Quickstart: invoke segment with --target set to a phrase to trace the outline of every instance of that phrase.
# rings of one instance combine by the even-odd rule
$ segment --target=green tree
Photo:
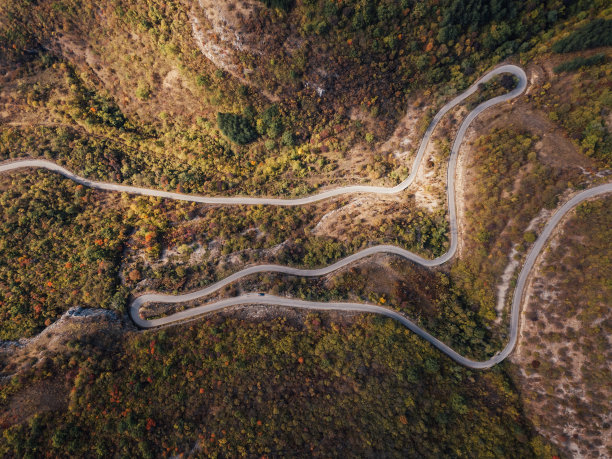
[[[252,142],[258,137],[257,133],[251,123],[245,118],[239,115],[230,113],[223,113],[219,112],[217,116],[217,120],[219,128],[223,134],[227,136],[232,142],[243,145]]]

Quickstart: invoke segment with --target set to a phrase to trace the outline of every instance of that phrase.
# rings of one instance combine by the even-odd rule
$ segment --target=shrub
[[[528,231],[524,233],[524,241],[530,244],[534,242],[537,238],[536,234],[532,231]]]
[[[503,74],[500,79],[500,83],[505,89],[509,91],[514,89],[517,85],[518,84],[518,80],[514,75],[510,74]]]
[[[282,140],[283,144],[290,147],[295,145],[295,141],[293,133],[288,130],[284,132],[282,136]]]
[[[243,112],[243,116],[252,121],[255,117],[257,114],[255,109],[252,105],[248,105],[244,108]]]
[[[143,100],[147,100],[150,96],[151,94],[151,90],[149,85],[145,83],[140,83],[136,91],[136,95],[139,99]]]
[[[271,122],[266,132],[267,136],[271,138],[277,138],[282,134],[283,130],[283,124],[281,119],[277,118]]]
[[[204,75],[198,75],[196,81],[199,86],[210,87],[211,83],[211,79],[210,76],[206,75],[202,74]]]
[[[232,142],[243,145],[252,142],[257,138],[257,134],[251,123],[240,115],[228,113],[218,113],[217,120],[219,128],[223,134],[229,138]]]
[[[276,142],[272,139],[267,139],[265,142],[265,146],[267,150],[274,150],[276,147]]]
[[[285,127],[278,108],[276,105],[272,105],[265,110],[258,121],[257,128],[258,132],[262,135],[266,135],[271,138],[278,138],[283,132]]]

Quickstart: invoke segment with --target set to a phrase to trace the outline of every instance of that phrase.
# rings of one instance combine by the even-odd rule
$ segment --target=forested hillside
[[[221,196],[299,197],[349,184],[396,186],[410,174],[420,141],[436,112],[492,68],[509,62],[526,70],[526,92],[477,116],[460,148],[457,175],[459,250],[452,262],[430,269],[391,254],[372,256],[326,276],[310,278],[276,274],[250,276],[200,300],[177,305],[147,304],[140,312],[146,319],[245,293],[263,292],[312,301],[354,301],[396,309],[464,356],[483,360],[497,354],[508,340],[508,306],[521,265],[552,212],[579,191],[609,181],[612,164],[612,9],[606,0],[100,0],[6,0],[0,3],[0,163],[27,158],[48,159],[88,179],[182,193]],[[528,317],[528,351],[487,371],[472,371],[458,365],[394,321],[368,315],[297,311],[278,307],[240,306],[160,330],[138,331],[126,314],[129,301],[146,292],[182,294],[206,287],[246,267],[265,263],[317,269],[376,244],[392,244],[433,260],[450,248],[446,165],[461,121],[481,103],[514,90],[519,80],[507,73],[498,75],[445,115],[435,130],[412,186],[395,196],[355,194],[302,206],[207,205],[90,189],[49,171],[27,169],[0,174],[0,454],[4,457],[129,457],[570,457],[578,447],[587,456],[608,446],[590,431],[582,443],[571,436],[591,418],[605,429],[605,405],[571,400],[564,406],[579,407],[578,421],[567,414],[556,428],[541,414],[556,387],[537,378],[546,371],[559,380],[565,378],[568,350],[561,353],[561,367],[543,345],[578,338],[576,349],[600,355],[607,323],[597,318],[611,286],[600,279],[609,259],[605,236],[585,237],[563,258],[557,245],[545,250],[545,273],[561,258],[571,264],[567,278],[555,280],[564,307],[544,314],[555,324],[562,312],[577,311],[575,328],[588,323],[589,336],[547,330],[540,341],[530,333],[544,323]],[[590,223],[604,231],[610,199],[581,205],[564,241],[577,243],[572,231],[588,229]],[[570,372],[593,400],[605,393],[606,375],[599,357]],[[583,304],[567,289],[570,283],[592,286]],[[579,254],[589,256],[586,285]]]
[[[62,378],[67,391],[65,410],[32,416],[28,421],[4,429],[0,450],[3,455],[25,455],[45,451],[55,456],[122,455],[145,457],[184,455],[204,457],[219,456],[298,456],[337,457],[378,455],[434,457],[452,455],[550,457],[553,452],[528,426],[510,382],[500,369],[485,374],[460,368],[393,321],[364,317],[349,324],[313,313],[299,318],[300,325],[271,317],[264,322],[216,317],[190,326],[142,334],[128,334],[120,344],[100,336],[86,336],[68,343],[70,351],[15,379],[1,393],[4,397],[26,385]]]

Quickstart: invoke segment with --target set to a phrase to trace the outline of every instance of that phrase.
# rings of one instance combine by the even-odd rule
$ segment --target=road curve
[[[27,167],[42,168],[56,172],[80,184],[96,189],[185,201],[209,204],[234,205],[259,205],[298,206],[312,203],[343,195],[359,193],[371,193],[383,195],[390,195],[399,193],[406,189],[414,180],[432,134],[435,128],[441,119],[446,113],[478,90],[478,85],[485,82],[502,73],[512,73],[518,78],[519,82],[516,88],[508,93],[489,100],[481,104],[472,111],[463,123],[458,134],[454,147],[460,145],[466,130],[473,119],[489,107],[516,97],[524,91],[527,83],[527,78],[523,69],[514,65],[503,65],[492,70],[482,77],[464,92],[443,106],[433,119],[423,137],[409,176],[399,184],[393,187],[389,187],[358,185],[335,188],[305,197],[292,199],[265,197],[247,197],[243,196],[229,197],[206,196],[180,193],[112,183],[96,181],[84,178],[49,160],[35,159],[16,160],[11,162],[0,164],[0,173]],[[453,174],[449,173],[449,178],[455,174],[453,169]]]
[[[271,272],[310,277],[325,275],[361,259],[377,253],[389,253],[398,255],[424,266],[431,267],[440,265],[450,260],[456,254],[458,233],[455,199],[455,173],[459,148],[472,121],[487,108],[516,97],[523,92],[527,84],[526,74],[521,68],[513,65],[503,65],[489,72],[464,92],[442,107],[431,122],[423,137],[409,176],[395,187],[361,186],[340,187],[297,199],[258,197],[216,197],[185,194],[90,180],[79,176],[51,161],[31,159],[8,162],[0,165],[0,173],[28,167],[43,168],[56,172],[82,185],[97,189],[200,203],[230,205],[268,205],[291,206],[303,205],[338,196],[357,193],[396,194],[406,189],[415,179],[430,139],[438,123],[447,112],[477,91],[478,85],[502,73],[513,73],[518,79],[518,85],[514,90],[478,105],[462,122],[452,147],[448,167],[447,184],[450,230],[450,248],[445,254],[433,260],[429,260],[402,248],[389,245],[380,245],[367,248],[324,268],[308,270],[277,265],[256,265],[243,269],[204,289],[182,295],[148,294],[135,298],[129,306],[130,317],[140,328],[150,328],[183,321],[205,313],[236,305],[246,304],[277,305],[308,309],[358,311],[380,314],[395,319],[457,362],[471,368],[489,368],[505,359],[512,351],[517,341],[520,306],[528,275],[550,234],[566,213],[586,199],[612,192],[612,183],[599,186],[578,194],[564,205],[551,219],[534,245],[521,271],[514,295],[511,313],[510,340],[503,350],[487,361],[479,362],[464,357],[399,313],[388,308],[368,304],[341,302],[315,302],[251,293],[182,311],[159,319],[148,320],[140,318],[139,310],[146,302],[177,303],[195,300],[206,296],[239,279],[256,273]]]
[[[529,275],[539,255],[542,251],[549,237],[565,215],[582,202],[602,195],[612,193],[612,182],[583,191],[576,195],[562,206],[549,221],[531,249],[521,270],[514,293],[511,307],[510,338],[503,350],[486,361],[475,361],[461,355],[398,312],[385,307],[367,304],[346,302],[315,302],[275,296],[251,293],[184,310],[162,318],[149,320],[140,318],[139,310],[142,305],[149,302],[168,303],[176,303],[194,300],[209,294],[242,277],[258,272],[276,272],[301,276],[320,276],[346,265],[359,258],[353,255],[325,268],[310,270],[291,268],[274,265],[262,265],[248,268],[202,290],[177,296],[158,294],[144,295],[136,298],[130,305],[130,316],[139,327],[151,328],[189,319],[207,313],[231,306],[248,304],[275,305],[306,309],[354,311],[379,314],[395,319],[419,336],[427,341],[458,363],[473,369],[484,369],[492,367],[507,358],[514,348],[518,337],[520,307]],[[397,253],[402,249],[392,246],[378,246],[370,249],[388,248],[384,252]],[[370,251],[365,256],[382,251],[367,249],[359,253]],[[414,254],[410,259],[421,258]],[[432,265],[433,260],[426,260]]]

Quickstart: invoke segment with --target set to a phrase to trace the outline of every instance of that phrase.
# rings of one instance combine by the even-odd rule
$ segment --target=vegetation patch
[[[289,11],[294,5],[295,4],[295,0],[259,0],[263,3],[269,8],[277,8],[285,11]]]
[[[20,174],[0,177],[0,249],[4,255],[0,267],[0,339],[17,339],[31,335],[54,322],[60,315],[72,306],[101,307],[124,311],[126,294],[120,286],[117,275],[126,228],[120,209],[103,209],[97,193],[53,174],[37,171],[28,175]]]
[[[518,84],[518,79],[513,74],[505,73],[497,76],[486,82],[478,84],[478,92],[468,98],[467,106],[469,110],[472,110],[480,104],[493,98],[499,96],[506,94],[514,89]]]
[[[592,63],[589,67],[580,68],[575,74],[561,75],[552,81],[544,83],[540,88],[527,96],[529,101],[536,107],[548,113],[549,118],[563,127],[570,137],[580,148],[585,155],[591,157],[604,168],[612,167],[612,136],[609,130],[607,120],[612,110],[612,81],[609,76],[612,69],[612,65],[607,58],[599,64]]]
[[[229,113],[223,113],[219,112],[217,116],[218,125],[223,134],[227,136],[232,142],[242,145],[248,144],[256,139],[258,135],[250,121],[240,115]]]
[[[557,53],[566,53],[585,50],[598,47],[607,46],[612,46],[612,19],[605,19],[599,18],[576,30],[567,37],[560,40],[552,46],[552,50]]]
[[[572,171],[555,169],[539,161],[535,149],[538,138],[528,132],[511,129],[498,129],[479,138],[473,150],[469,168],[474,174],[469,181],[470,185],[466,191],[466,219],[464,237],[466,256],[456,262],[452,268],[451,277],[459,292],[463,292],[468,304],[477,310],[483,321],[492,325],[496,317],[495,309],[496,295],[495,287],[508,261],[508,255],[514,246],[523,254],[534,239],[524,234],[529,222],[544,208],[553,209],[556,205],[559,194],[566,189],[568,182],[578,174]]]
[[[604,53],[600,53],[589,57],[577,57],[569,61],[567,61],[554,67],[554,72],[556,73],[569,72],[577,70],[581,68],[586,67],[604,64],[606,61],[607,57]]]

